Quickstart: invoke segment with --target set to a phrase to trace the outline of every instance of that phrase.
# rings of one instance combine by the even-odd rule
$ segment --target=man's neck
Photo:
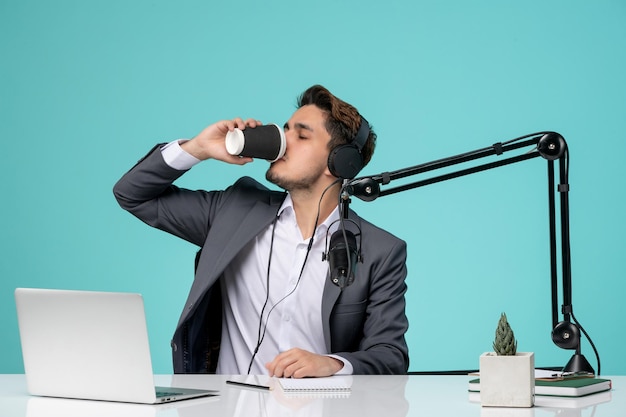
[[[318,224],[324,222],[337,206],[338,202],[340,185],[338,184],[329,190],[322,196],[322,192],[317,193],[309,192],[296,192],[290,193],[292,198],[293,206],[299,228],[304,239],[311,237],[313,235],[319,208],[319,215]],[[322,198],[321,204],[319,199]]]

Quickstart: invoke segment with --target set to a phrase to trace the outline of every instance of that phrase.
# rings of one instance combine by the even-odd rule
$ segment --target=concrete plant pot
[[[535,378],[534,369],[534,352],[519,352],[515,355],[507,356],[498,355],[494,352],[486,352],[480,356],[480,391],[481,405],[485,407],[533,407],[534,403]]]

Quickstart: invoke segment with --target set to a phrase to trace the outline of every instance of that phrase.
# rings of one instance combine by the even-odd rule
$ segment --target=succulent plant
[[[505,313],[502,313],[497,326],[495,334],[495,338],[493,344],[493,349],[497,355],[512,356],[516,354],[517,350],[517,342],[515,338],[514,333],[509,324]]]

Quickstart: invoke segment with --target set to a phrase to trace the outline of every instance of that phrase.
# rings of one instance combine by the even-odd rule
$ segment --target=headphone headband
[[[365,118],[361,116],[361,121],[358,132],[353,141],[360,153],[361,152],[366,142],[370,132],[370,127],[368,122]]]

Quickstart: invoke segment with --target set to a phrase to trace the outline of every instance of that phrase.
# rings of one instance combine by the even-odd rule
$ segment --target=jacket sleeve
[[[186,172],[174,169],[165,163],[160,151],[161,145],[157,145],[115,184],[113,191],[115,197],[120,206],[150,226],[163,230],[199,246],[204,243],[210,224],[211,215],[222,196],[220,192],[193,191],[182,189],[171,184]]]

